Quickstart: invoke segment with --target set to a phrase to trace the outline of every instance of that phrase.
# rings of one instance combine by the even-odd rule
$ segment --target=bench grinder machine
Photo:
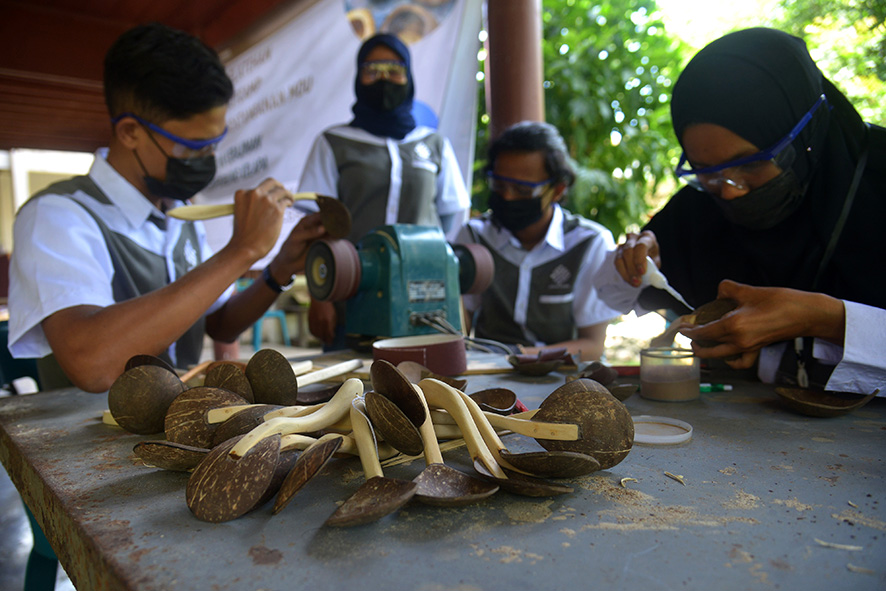
[[[377,227],[361,239],[355,246],[347,240],[326,239],[315,242],[308,250],[306,262],[307,283],[311,294],[317,301],[346,302],[346,334],[364,337],[398,337],[441,333],[435,326],[447,326],[463,333],[460,295],[466,293],[481,293],[492,283],[494,264],[490,252],[482,245],[449,245],[439,227],[401,224]]]

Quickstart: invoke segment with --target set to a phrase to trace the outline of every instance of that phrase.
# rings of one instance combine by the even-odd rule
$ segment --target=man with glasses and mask
[[[476,337],[495,340],[531,353],[545,346],[561,346],[585,360],[599,359],[603,353],[607,324],[621,314],[616,308],[629,307],[636,297],[638,290],[622,282],[614,269],[614,241],[610,232],[601,225],[566,211],[559,204],[576,177],[567,157],[566,145],[555,127],[546,123],[525,121],[509,127],[489,145],[487,168],[490,210],[481,218],[472,220],[462,229],[457,242],[483,244],[493,255],[496,270],[493,283],[483,294],[464,296],[465,308]]]
[[[202,224],[169,218],[164,214],[208,185],[215,175],[214,150],[226,133],[225,113],[234,88],[215,52],[191,35],[153,23],[128,30],[114,44],[105,57],[104,86],[112,133],[108,149],[99,150],[88,175],[57,183],[30,198],[17,214],[10,274],[10,349],[15,357],[37,357],[43,389],[71,384],[93,393],[106,390],[123,371],[127,359],[137,354],[153,354],[182,369],[199,361],[205,333],[218,341],[232,342],[273,303],[293,275],[302,269],[308,242],[326,234],[317,215],[306,217],[297,225],[258,281],[247,290],[232,296],[232,284],[275,246],[290,196],[278,182],[270,178],[254,189],[236,191],[233,235],[227,245],[215,256],[210,252]]]
[[[758,376],[765,381],[827,390],[869,393],[886,383],[886,294],[879,271],[882,267],[877,241],[886,214],[886,129],[864,123],[849,101],[817,68],[801,39],[771,29],[757,28],[731,33],[705,47],[691,60],[675,85],[671,108],[674,128],[683,150],[676,175],[687,183],[638,235],[629,235],[615,264],[626,281],[638,286],[649,254],[675,287],[694,307],[719,297],[735,299],[739,306],[719,321],[681,331],[687,336],[719,344],[706,347],[693,343],[697,356],[724,359],[735,368],[757,367]],[[639,301],[647,310],[670,305],[646,289]]]
[[[353,119],[349,124],[336,126],[326,130],[316,138],[306,162],[299,186],[299,191],[309,191],[336,197],[348,207],[353,221],[350,240],[355,243],[376,227],[397,223],[440,226],[449,240],[453,239],[469,215],[470,198],[450,142],[433,129],[416,124],[413,107],[414,88],[408,48],[395,35],[379,34],[365,41],[358,52]],[[344,348],[344,304],[312,301],[309,316],[310,329],[330,350]]]

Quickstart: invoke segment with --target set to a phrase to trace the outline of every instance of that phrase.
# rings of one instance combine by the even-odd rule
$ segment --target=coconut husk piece
[[[693,312],[684,317],[687,323],[700,326],[718,320],[731,311],[738,307],[738,303],[735,299],[726,298],[714,300],[696,308]],[[709,348],[718,345],[718,341],[703,339],[694,339],[694,341],[699,347]]]
[[[108,405],[110,413],[118,425],[129,432],[142,435],[150,435],[163,432],[165,417],[172,403],[187,387],[178,376],[161,365],[151,364],[142,364],[128,369],[115,380],[108,392]]]
[[[231,362],[221,362],[208,368],[204,381],[204,386],[226,389],[240,395],[249,403],[255,403],[255,397],[250,383],[246,376],[242,364]]]
[[[860,408],[872,400],[878,394],[879,389],[868,395],[862,395],[839,392],[828,392],[817,390],[799,388],[777,387],[775,390],[781,403],[788,408],[800,414],[815,417],[826,418],[842,416]]]
[[[195,468],[205,457],[210,451],[209,449],[179,444],[165,440],[141,441],[134,446],[133,451],[137,457],[143,461],[146,465],[172,471],[189,471]]]
[[[632,449],[634,434],[633,419],[624,404],[618,400],[601,384],[589,379],[578,379],[560,386],[543,401],[533,419],[545,422],[578,424],[581,430],[582,436],[578,441],[562,441],[543,439],[536,440],[547,450],[573,451],[589,455],[599,461],[601,469],[607,469],[621,462]]]
[[[254,509],[264,497],[274,478],[280,454],[280,435],[274,435],[259,442],[244,456],[237,459],[230,458],[229,452],[239,439],[234,438],[213,449],[194,470],[189,479],[186,491],[187,504],[192,513],[200,520],[216,523],[232,520]]]
[[[301,453],[280,487],[272,512],[276,514],[286,507],[296,493],[324,467],[342,445],[344,439],[340,436],[325,436],[307,448]]]
[[[241,396],[233,392],[219,388],[202,386],[187,390],[178,396],[169,407],[165,421],[166,438],[173,442],[196,447],[211,448],[214,441],[214,433],[219,426],[207,422],[206,413],[209,409],[227,406],[247,404],[246,400]]]

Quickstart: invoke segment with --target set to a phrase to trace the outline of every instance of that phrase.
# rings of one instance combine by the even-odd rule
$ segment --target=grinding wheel
[[[491,284],[494,277],[494,261],[491,254],[487,248],[478,244],[458,244],[453,246],[453,250],[459,262],[459,277],[460,293],[465,294],[478,294],[484,292]]]
[[[320,301],[329,301],[333,302],[346,300],[356,295],[361,279],[361,270],[359,257],[356,249],[352,243],[346,240],[319,240],[309,248],[306,260],[306,271],[308,287],[312,297]]]

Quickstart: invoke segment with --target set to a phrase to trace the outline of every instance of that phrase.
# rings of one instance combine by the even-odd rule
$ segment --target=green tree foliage
[[[671,185],[671,170],[676,144],[671,130],[669,109],[670,91],[682,59],[682,48],[678,41],[667,36],[653,0],[611,0],[604,2],[576,0],[546,3],[543,15],[546,117],[563,133],[580,176],[569,196],[569,208],[601,223],[618,236],[625,228],[644,222],[649,206],[647,198],[664,182]]]
[[[545,67],[544,88],[547,120],[560,130],[566,141],[579,177],[568,196],[567,208],[607,226],[616,236],[646,221],[650,198],[663,183],[672,187],[673,177],[671,171],[678,147],[671,130],[669,110],[670,90],[682,61],[682,44],[666,34],[653,0],[564,0],[543,2],[543,56]],[[486,131],[485,118],[480,116],[477,171],[485,164]],[[475,176],[475,209],[485,210],[486,197],[481,174]]]
[[[578,172],[578,181],[568,195],[567,208],[607,226],[617,236],[644,223],[650,214],[676,187],[672,170],[680,151],[670,123],[669,104],[672,86],[686,62],[700,47],[691,47],[665,28],[655,0],[543,0],[543,54],[545,73],[544,89],[547,121],[558,127],[567,143]],[[866,121],[886,125],[886,0],[772,0],[760,14],[739,19],[710,20],[705,30],[710,41],[732,30],[755,26],[770,26],[803,37],[819,67],[851,100]],[[473,196],[474,209],[485,211],[487,195],[482,169],[485,164],[488,127],[484,90],[481,82]],[[704,26],[705,2],[691,8],[698,26]]]
[[[846,94],[865,120],[886,126],[886,0],[781,0],[781,13],[773,19],[772,26],[803,38],[820,69]]]

